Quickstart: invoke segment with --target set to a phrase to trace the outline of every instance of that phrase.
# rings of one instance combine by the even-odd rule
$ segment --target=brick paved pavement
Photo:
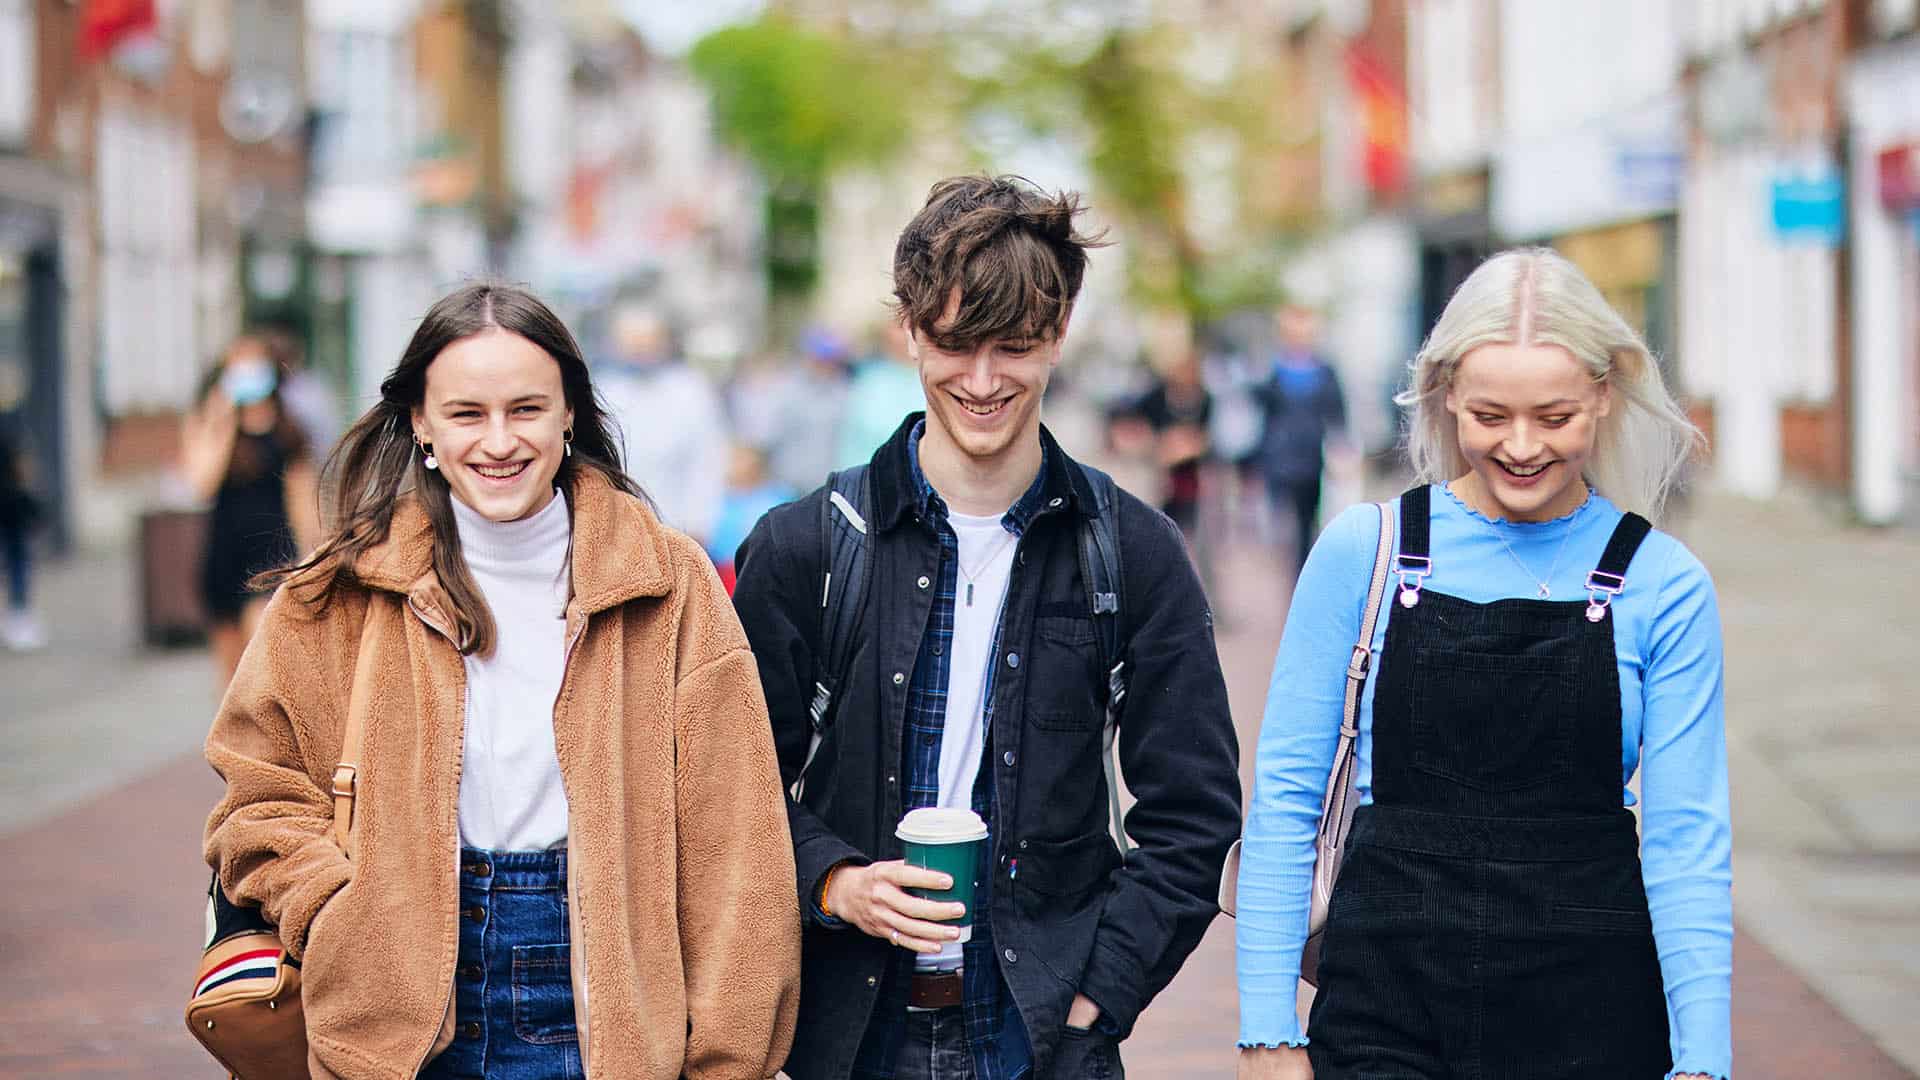
[[[31,659],[0,655],[0,736],[35,740],[32,766],[9,768],[0,822],[0,861],[10,879],[0,894],[0,1077],[83,1076],[108,1078],[207,1077],[215,1074],[185,1032],[179,1014],[200,937],[204,872],[197,856],[201,824],[219,786],[196,752],[210,704],[196,656],[143,656],[130,648],[125,616],[96,610],[117,579],[112,560],[57,567],[47,582],[56,649]],[[1779,524],[1798,519],[1738,506],[1712,508],[1687,535],[1715,570],[1728,611],[1738,848],[1768,860],[1735,887],[1742,928],[1767,928],[1736,940],[1736,1056],[1743,1080],[1837,1076],[1887,1080],[1909,1077],[1848,1015],[1879,1021],[1858,1005],[1878,977],[1909,1016],[1915,1001],[1898,997],[1915,969],[1898,949],[1882,949],[1881,969],[1857,958],[1880,941],[1902,942],[1919,914],[1894,909],[1915,875],[1903,868],[1899,821],[1882,821],[1869,804],[1842,803],[1851,814],[1807,841],[1808,826],[1778,808],[1792,797],[1827,804],[1821,792],[1845,788],[1844,762],[1820,760],[1784,780],[1768,770],[1798,761],[1792,714],[1766,710],[1780,678],[1817,695],[1821,650],[1831,658],[1847,632],[1826,627],[1793,643],[1814,658],[1781,675],[1789,648],[1766,646],[1803,596],[1838,590],[1832,570],[1784,592],[1785,611],[1759,601],[1809,538]],[[1147,1012],[1127,1050],[1130,1073],[1139,1080],[1230,1075],[1237,1009],[1232,970],[1232,923],[1221,919],[1171,989]],[[1277,580],[1271,563],[1237,550],[1221,560],[1223,652],[1244,746],[1252,747],[1286,595]],[[1845,746],[1896,746],[1904,730],[1885,702],[1887,680],[1915,680],[1901,666],[1873,653],[1882,689],[1855,695]],[[1871,534],[1837,551],[1840,564],[1898,557],[1912,548],[1903,539]],[[1823,857],[1853,870],[1849,907],[1813,890]],[[1825,997],[1782,959],[1843,990]],[[1768,537],[1769,556],[1737,553],[1755,534]],[[1869,608],[1850,617],[1886,627],[1893,614]],[[1851,952],[1833,944],[1876,932]],[[1829,659],[1827,677],[1844,680],[1849,673]],[[1834,958],[1839,975],[1818,966]]]

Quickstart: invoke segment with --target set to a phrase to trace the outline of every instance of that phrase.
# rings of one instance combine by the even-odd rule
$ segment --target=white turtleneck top
[[[564,668],[565,610],[570,588],[570,518],[564,496],[557,493],[544,509],[524,519],[505,523],[490,521],[456,498],[452,500],[463,556],[494,618],[497,633],[492,654],[465,656],[467,683],[463,769],[459,792],[459,832],[463,846],[496,851],[540,850],[564,844],[568,836],[568,807],[555,746],[553,712]]]

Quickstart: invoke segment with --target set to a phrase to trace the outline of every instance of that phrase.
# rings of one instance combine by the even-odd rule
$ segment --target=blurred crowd
[[[923,390],[899,322],[890,319],[855,337],[818,324],[800,332],[790,346],[742,362],[725,378],[687,358],[678,326],[661,306],[635,299],[613,304],[603,313],[594,365],[597,391],[619,428],[626,467],[644,486],[666,520],[701,542],[730,590],[735,551],[764,512],[821,484],[832,471],[865,462],[909,414],[924,408]],[[1093,380],[1061,379],[1053,393],[1094,397],[1078,403],[1098,416],[1104,456],[1145,466],[1162,508],[1187,535],[1204,578],[1211,582],[1215,552],[1236,538],[1282,550],[1297,568],[1315,533],[1329,486],[1350,492],[1361,464],[1340,379],[1323,342],[1320,314],[1304,305],[1283,305],[1261,333],[1199,345],[1149,348],[1099,389]],[[222,676],[230,676],[265,604],[252,579],[311,547],[320,532],[319,477],[345,425],[341,400],[308,365],[295,335],[264,325],[233,339],[206,373],[182,426],[177,472],[205,513],[192,535],[199,549],[148,562],[192,577],[191,592]],[[7,445],[0,441],[0,512],[9,576],[6,647],[30,651],[46,641],[29,594],[28,538],[37,506]]]

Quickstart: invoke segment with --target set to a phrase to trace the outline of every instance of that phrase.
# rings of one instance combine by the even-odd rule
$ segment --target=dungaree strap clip
[[[1589,622],[1598,623],[1606,617],[1612,598],[1623,592],[1626,581],[1625,575],[1595,569],[1587,575],[1586,586],[1589,592],[1589,604],[1584,615]]]
[[[1432,573],[1432,562],[1427,556],[1400,554],[1396,556],[1394,571],[1398,578],[1400,587],[1399,602],[1404,608],[1412,608],[1419,603],[1419,593],[1425,578]]]

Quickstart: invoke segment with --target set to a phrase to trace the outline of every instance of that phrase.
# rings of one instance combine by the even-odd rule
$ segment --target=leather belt
[[[963,1000],[963,974],[957,969],[950,971],[916,971],[911,977],[908,994],[908,1006],[919,1009],[937,1009],[960,1005]]]

